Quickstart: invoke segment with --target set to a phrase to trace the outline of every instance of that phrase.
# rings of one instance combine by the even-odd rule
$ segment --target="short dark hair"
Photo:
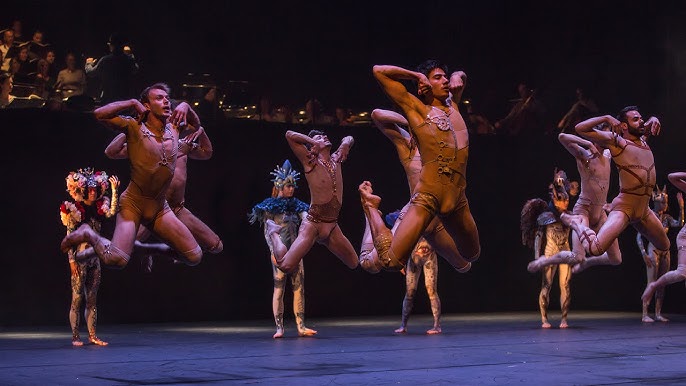
[[[638,111],[638,107],[633,105],[631,106],[627,106],[620,110],[616,117],[616,119],[620,121],[621,122],[628,123],[627,120],[627,112],[632,111]]]
[[[149,92],[154,89],[164,90],[167,94],[168,94],[172,93],[170,87],[165,83],[159,82],[145,88],[141,93],[139,99],[141,103],[148,103],[149,101]]]
[[[323,131],[316,129],[312,129],[308,134],[309,137],[312,138],[317,135],[326,135]]]
[[[430,72],[435,69],[438,68],[442,69],[448,75],[448,66],[439,61],[434,59],[429,59],[419,64],[416,68],[416,71],[422,73],[428,77]]]

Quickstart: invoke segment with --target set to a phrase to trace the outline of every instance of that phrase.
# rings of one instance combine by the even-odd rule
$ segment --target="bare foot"
[[[367,208],[372,208],[378,210],[381,200],[379,196],[373,194],[372,184],[368,181],[364,181],[359,185],[358,190],[360,192],[360,196],[363,207],[366,211]]]
[[[63,253],[67,253],[71,248],[84,242],[91,242],[90,235],[89,231],[93,232],[90,226],[86,224],[83,224],[77,229],[64,237],[61,243],[60,248]]]
[[[83,346],[83,342],[79,339],[78,338],[73,340],[72,341],[72,345],[78,347]]]
[[[365,251],[365,252],[361,253],[359,257],[359,263],[362,268],[367,272],[374,274],[378,273],[382,270],[382,266],[376,254],[377,253],[373,253]]]
[[[91,336],[90,338],[89,336],[89,342],[92,344],[100,346],[104,346],[108,345],[108,343],[104,341],[101,340],[95,336]]]
[[[647,323],[652,323],[655,321],[647,315],[643,315],[642,320],[642,322]]]
[[[403,334],[407,332],[407,330],[405,326],[402,326],[395,330],[394,329],[394,333],[399,334]]]
[[[546,322],[542,322],[541,328],[547,329],[551,328],[551,324],[549,322],[545,321]]]
[[[284,334],[284,330],[280,328],[277,328],[276,332],[273,336],[274,339],[281,338],[282,338]]]
[[[440,334],[442,331],[440,325],[439,327],[435,327],[426,331],[426,334],[431,335]]]
[[[559,326],[560,329],[565,329],[569,327],[567,322],[568,321],[565,320],[561,321],[561,322]]]
[[[276,222],[270,219],[269,219],[265,222],[265,226],[267,230],[267,234],[270,235],[274,233],[279,233],[282,228],[282,225],[277,224]]]
[[[298,329],[298,335],[302,337],[304,337],[313,336],[317,334],[317,331],[306,327],[304,328]]]
[[[663,315],[657,314],[656,313],[655,319],[656,321],[663,322],[669,322],[669,319],[662,316]]]

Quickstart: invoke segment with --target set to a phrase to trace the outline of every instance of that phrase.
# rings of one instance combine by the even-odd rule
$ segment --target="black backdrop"
[[[223,320],[271,318],[272,278],[267,248],[260,227],[248,223],[246,216],[251,207],[271,193],[270,171],[287,157],[301,170],[283,136],[288,128],[306,132],[309,127],[272,124],[256,121],[233,121],[210,134],[216,154],[208,161],[190,161],[186,205],[223,237],[225,248],[220,255],[206,255],[196,268],[160,261],[146,274],[135,259],[123,270],[104,269],[98,303],[99,323]],[[26,109],[0,111],[0,119],[6,137],[1,155],[4,180],[2,191],[2,268],[0,272],[0,321],[5,325],[66,323],[70,301],[69,270],[66,257],[58,249],[65,230],[59,219],[58,206],[67,196],[64,179],[69,171],[89,165],[119,176],[124,187],[128,182],[128,163],[107,159],[102,152],[115,133],[97,124],[89,114]],[[541,275],[525,271],[533,252],[521,245],[518,225],[521,206],[528,198],[544,196],[555,166],[565,169],[572,179],[579,179],[573,160],[552,135],[530,138],[472,137],[468,170],[468,198],[481,235],[483,255],[468,274],[458,274],[440,260],[439,291],[444,313],[452,313],[536,310]],[[404,293],[404,279],[400,274],[384,272],[372,276],[360,269],[349,270],[322,246],[316,245],[305,258],[306,286],[306,313],[310,317],[399,314]],[[326,128],[336,146],[344,135],[354,135],[356,142],[344,167],[344,199],[340,225],[357,250],[362,236],[364,221],[356,186],[366,178],[374,183],[375,191],[383,197],[381,208],[386,213],[401,207],[408,198],[407,183],[391,144],[372,126]],[[616,267],[597,267],[572,278],[572,312],[582,309],[640,311],[640,297],[645,284],[645,269],[635,244],[635,230],[627,229],[619,239],[625,263]],[[667,172],[686,169],[683,153],[673,150],[680,133],[664,118],[665,135],[652,139],[660,185],[665,184]],[[668,287],[664,313],[685,312],[683,285]],[[414,313],[430,311],[423,287],[419,289]],[[303,178],[297,195],[306,202],[309,198],[306,182]],[[558,288],[553,288],[551,311],[558,309]],[[672,267],[676,267],[676,248],[673,244]],[[674,187],[668,186],[675,211]],[[287,314],[290,319],[290,295],[287,291]],[[615,180],[610,195],[617,194]],[[102,231],[111,235],[111,224]],[[677,230],[671,230],[670,237],[673,241]]]

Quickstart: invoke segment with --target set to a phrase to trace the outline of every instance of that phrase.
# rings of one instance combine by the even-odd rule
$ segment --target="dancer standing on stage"
[[[272,303],[273,314],[276,325],[276,332],[272,338],[281,338],[284,334],[284,296],[287,278],[290,277],[291,287],[293,294],[293,311],[295,316],[297,329],[300,336],[309,336],[316,335],[316,331],[305,326],[304,265],[301,259],[295,272],[289,275],[277,268],[271,238],[264,225],[267,220],[271,220],[282,227],[279,236],[285,246],[289,248],[297,237],[301,223],[307,216],[308,205],[294,196],[300,173],[293,169],[290,163],[287,159],[283,164],[272,172],[274,186],[272,192],[272,196],[255,205],[249,215],[249,220],[251,224],[258,222],[263,226],[267,244],[270,250],[274,285]]]
[[[74,201],[64,201],[60,207],[60,215],[62,223],[67,229],[67,234],[72,233],[80,224],[88,224],[95,232],[100,233],[102,223],[105,219],[114,216],[117,210],[117,190],[120,182],[116,176],[109,177],[105,171],[95,171],[90,167],[70,172],[66,179],[67,191]],[[83,243],[68,250],[71,279],[72,298],[69,316],[72,333],[72,345],[77,346],[83,346],[79,332],[81,307],[85,296],[86,302],[84,313],[88,332],[88,340],[93,344],[103,346],[109,344],[96,336],[97,312],[97,294],[101,280],[101,268],[100,261],[96,256],[76,262],[75,257],[76,252],[86,248],[89,244]],[[112,191],[110,197],[105,196],[108,190]]]
[[[648,247],[646,249],[642,235],[637,233],[636,240],[646,266],[647,280],[647,288],[658,278],[670,270],[671,258],[671,253],[669,250],[665,251],[657,251],[652,243],[648,243]],[[668,233],[669,228],[683,227],[684,223],[684,203],[681,191],[677,193],[677,200],[679,204],[680,212],[678,220],[674,218],[667,212],[668,208],[668,193],[665,185],[662,189],[657,188],[653,193],[652,197],[653,205],[652,209],[660,220],[664,228],[665,233]],[[662,307],[664,300],[664,288],[659,288],[655,293],[655,320],[648,315],[648,303],[643,302],[642,321],[648,323],[656,321],[665,322],[670,321],[661,314]]]

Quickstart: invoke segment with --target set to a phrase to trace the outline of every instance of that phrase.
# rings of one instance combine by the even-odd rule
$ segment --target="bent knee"
[[[186,264],[190,266],[194,266],[200,263],[202,259],[203,254],[202,250],[200,246],[196,246],[195,248],[189,251],[183,253],[186,259]]]
[[[480,256],[481,251],[479,247],[479,249],[473,256],[465,258],[466,261],[470,263],[472,263],[478,260]]]
[[[217,254],[222,252],[223,250],[223,243],[221,239],[219,239],[215,244],[215,245],[207,249],[207,253],[208,252],[212,254]]]

